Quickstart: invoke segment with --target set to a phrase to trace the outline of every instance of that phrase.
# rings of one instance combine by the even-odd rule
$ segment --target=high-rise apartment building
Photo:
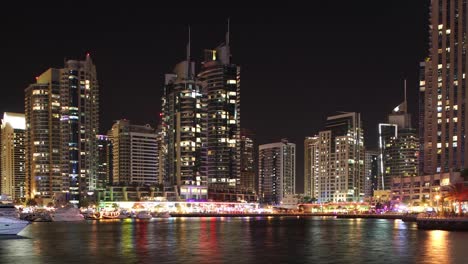
[[[296,147],[294,143],[290,143],[284,139],[281,142],[261,145],[259,147],[259,194],[259,200],[264,203],[279,205],[286,196],[295,194],[296,162]]]
[[[172,73],[165,75],[165,83],[162,101],[162,124],[163,148],[166,153],[164,160],[165,164],[164,168],[166,177],[165,182],[166,187],[170,187],[174,186],[182,199],[207,199],[208,195],[208,188],[206,166],[206,124],[207,119],[206,98],[202,91],[202,85],[195,74],[195,64],[190,57],[190,39],[187,48],[187,59],[181,63],[177,64]]]
[[[65,61],[64,68],[58,69],[51,68],[38,77],[35,84],[30,85],[25,91],[26,95],[25,100],[27,159],[27,177],[30,182],[30,194],[32,198],[52,199],[54,195],[60,192],[64,192],[68,201],[78,203],[80,198],[96,188],[97,174],[97,138],[99,119],[99,88],[97,80],[96,69],[88,53],[84,61],[72,60]]]
[[[252,192],[256,192],[257,188],[256,187],[256,159],[254,139],[254,134],[250,131],[246,129],[241,129],[240,150],[241,148],[240,155],[241,176],[240,181],[240,188],[247,191]]]
[[[97,135],[97,153],[98,158],[97,177],[97,190],[104,190],[107,185],[112,184],[112,145],[110,140],[108,136],[104,135]]]
[[[88,192],[96,190],[97,184],[98,164],[97,141],[97,136],[99,128],[99,87],[97,79],[96,67],[93,63],[88,53],[84,61],[72,60],[66,60],[64,68],[59,70],[61,75],[60,86],[61,86],[60,93],[61,115],[60,121],[62,145],[62,175],[64,179],[64,185],[68,195],[67,200],[73,203],[78,203],[81,196],[85,196]]]
[[[365,157],[364,146],[364,138],[361,119],[359,113],[350,112],[328,117],[326,123],[324,130],[319,132],[318,136],[306,139],[305,143],[306,147],[305,166],[306,194],[311,195],[316,198],[321,202],[361,201],[364,196],[364,182],[365,176],[364,161]],[[307,193],[310,188],[310,194]]]
[[[384,124],[379,124],[379,161],[380,165],[379,182],[378,186],[379,190],[390,190],[392,187],[392,177],[398,177],[417,176],[419,169],[418,165],[419,139],[415,130],[411,125],[411,116],[407,111],[406,88],[406,80],[405,82],[405,97],[403,102],[393,109],[392,113],[388,117],[388,123]]]
[[[35,84],[31,84],[25,91],[25,103],[26,135],[25,139],[26,145],[26,177],[29,184],[27,192],[31,198],[41,198],[51,202],[55,194],[64,192],[64,180],[61,173],[62,166],[60,125],[61,109],[60,99],[61,79],[60,71],[55,69],[49,69],[38,77]]]
[[[389,152],[394,140],[398,135],[398,125],[395,124],[385,123],[378,124],[379,146],[379,155],[378,159],[379,165],[378,189],[381,190],[387,190],[391,188],[391,177],[389,164],[386,163],[390,159]]]
[[[317,186],[319,181],[319,173],[320,169],[319,156],[320,158],[319,152],[320,142],[318,136],[313,137],[306,137],[304,144],[304,195],[313,198],[317,199],[319,195]]]
[[[1,185],[0,194],[5,194],[10,196],[17,201],[25,200],[27,196],[25,165],[25,127],[25,118],[24,114],[13,113],[5,112],[1,123],[0,144],[1,173],[0,176]]]
[[[159,177],[158,136],[154,128],[149,125],[133,125],[127,120],[118,120],[112,127],[112,129],[108,132],[108,136],[112,144],[112,159],[113,173],[112,171],[113,184],[122,184],[126,185],[133,184],[158,184]]]
[[[203,86],[203,93],[207,98],[207,170],[208,182],[210,189],[215,190],[229,189],[239,187],[240,183],[240,67],[231,62],[231,55],[229,43],[229,30],[227,31],[225,43],[212,50],[205,50],[205,58],[201,70],[201,72],[197,75]]]
[[[366,150],[365,153],[365,170],[364,189],[365,197],[373,197],[374,191],[375,190],[377,190],[378,186],[378,178],[379,172],[378,167],[378,161],[379,151],[375,150]]]
[[[466,76],[467,70],[466,45],[468,6],[468,2],[460,0],[455,1],[439,0],[433,0],[430,7],[429,42],[429,55],[424,64],[424,75],[425,79],[420,81],[421,100],[423,104],[424,114],[420,122],[423,139],[423,173],[428,174],[442,173],[465,168],[468,160],[466,133],[467,117],[467,80]]]

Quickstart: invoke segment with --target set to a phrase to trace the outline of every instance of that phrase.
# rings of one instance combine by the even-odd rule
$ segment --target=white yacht
[[[0,216],[0,235],[16,235],[22,231],[29,223],[30,222],[22,220],[12,217],[6,217]]]
[[[0,235],[16,235],[24,229],[29,223],[28,221],[20,220],[19,217],[19,212],[11,201],[7,200],[2,196],[0,199]]]
[[[59,208],[55,210],[56,211],[50,214],[52,221],[56,222],[67,221],[84,221],[84,217],[81,213],[79,209],[74,207],[69,206],[67,207]]]
[[[0,217],[4,217],[19,218],[19,212],[13,204],[14,203],[7,203],[2,201],[1,203],[0,201]]]

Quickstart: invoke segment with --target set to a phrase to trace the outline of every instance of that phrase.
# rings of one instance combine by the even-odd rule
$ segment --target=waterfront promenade
[[[342,218],[355,218],[378,219],[402,219],[404,215],[402,214],[353,214],[331,213],[171,213],[171,217],[267,217],[290,216],[294,216],[298,217],[305,216],[322,216]]]

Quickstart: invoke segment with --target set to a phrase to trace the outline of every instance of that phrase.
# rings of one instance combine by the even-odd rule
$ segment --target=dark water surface
[[[359,219],[339,219],[328,217],[212,218],[183,218],[153,219],[149,221],[132,220],[88,221],[77,223],[54,222],[50,223],[33,223],[20,233],[21,237],[0,238],[0,263],[169,263],[400,263],[468,263],[468,232],[430,231],[417,230],[415,223],[405,223],[399,220]]]

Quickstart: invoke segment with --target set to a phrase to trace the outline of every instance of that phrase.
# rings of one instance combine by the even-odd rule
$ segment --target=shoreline
[[[232,214],[224,213],[226,214],[210,213],[190,213],[186,214],[182,213],[171,213],[171,217],[289,217],[299,217],[303,216],[306,217],[317,216],[326,217],[349,218],[354,218],[377,219],[402,219],[404,215],[397,214],[393,215],[361,214],[346,214],[324,213],[273,213],[265,214],[267,213],[259,214],[248,214],[242,213]]]

